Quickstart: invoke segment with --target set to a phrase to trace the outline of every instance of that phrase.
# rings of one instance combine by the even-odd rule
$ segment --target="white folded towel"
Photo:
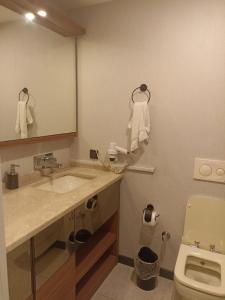
[[[150,116],[147,102],[135,102],[133,108],[132,116],[128,125],[128,127],[131,131],[131,140],[130,151],[134,151],[139,148],[139,144],[144,141],[148,141],[150,133]]]
[[[20,134],[21,138],[23,139],[28,137],[28,125],[29,125],[33,123],[33,119],[29,108],[26,101],[19,101],[18,104],[17,109],[17,113],[15,129],[16,133]]]

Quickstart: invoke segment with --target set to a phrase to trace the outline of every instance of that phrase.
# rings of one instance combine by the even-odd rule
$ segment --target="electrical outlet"
[[[98,155],[99,151],[95,149],[90,149],[90,159],[98,160]]]

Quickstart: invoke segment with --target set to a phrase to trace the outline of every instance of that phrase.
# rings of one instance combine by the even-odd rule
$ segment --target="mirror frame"
[[[66,133],[53,135],[49,135],[37,137],[35,137],[24,139],[13,140],[0,142],[0,149],[3,147],[14,146],[19,145],[30,144],[39,143],[47,141],[59,140],[62,139],[78,137],[78,133],[76,132],[69,132],[71,133]]]

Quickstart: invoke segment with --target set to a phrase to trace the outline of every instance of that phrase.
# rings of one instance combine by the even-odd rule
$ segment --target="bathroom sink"
[[[43,191],[55,192],[56,193],[62,194],[70,192],[87,183],[92,179],[94,178],[92,177],[83,177],[72,175],[66,175],[61,177],[55,178],[50,178],[48,182],[37,185],[36,188]]]

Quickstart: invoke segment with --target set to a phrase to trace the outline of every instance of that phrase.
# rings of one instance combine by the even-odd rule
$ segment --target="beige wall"
[[[22,175],[29,174],[33,172],[33,156],[44,153],[53,152],[59,163],[61,163],[65,166],[69,165],[70,159],[70,147],[73,140],[64,140],[60,141],[56,141],[41,143],[30,145],[23,145],[12,147],[0,148],[0,162],[2,159],[2,164],[1,169],[3,177],[5,172],[5,171],[9,171],[10,164],[14,163],[20,165],[20,168],[17,169],[19,174]]]
[[[122,146],[126,146],[126,129],[130,113],[129,107],[130,95],[133,89],[143,82],[151,86],[152,100],[150,107],[152,122],[151,142],[146,146],[137,164],[148,166],[154,165],[157,169],[154,175],[127,173],[123,181],[121,191],[121,234],[120,253],[131,257],[135,255],[140,241],[152,239],[150,230],[141,233],[142,209],[150,202],[155,205],[161,216],[152,243],[153,249],[159,249],[161,231],[166,230],[171,232],[172,238],[168,245],[166,256],[163,266],[173,270],[182,234],[186,202],[189,196],[193,194],[213,195],[225,198],[224,185],[196,181],[192,180],[194,157],[200,157],[218,159],[225,159],[225,90],[224,86],[225,80],[225,0],[116,0],[110,3],[80,10],[74,15],[79,22],[87,27],[87,35],[79,40],[79,139],[75,141],[73,148],[73,157],[87,159],[89,147],[96,147],[104,154],[110,141],[116,141]]]

